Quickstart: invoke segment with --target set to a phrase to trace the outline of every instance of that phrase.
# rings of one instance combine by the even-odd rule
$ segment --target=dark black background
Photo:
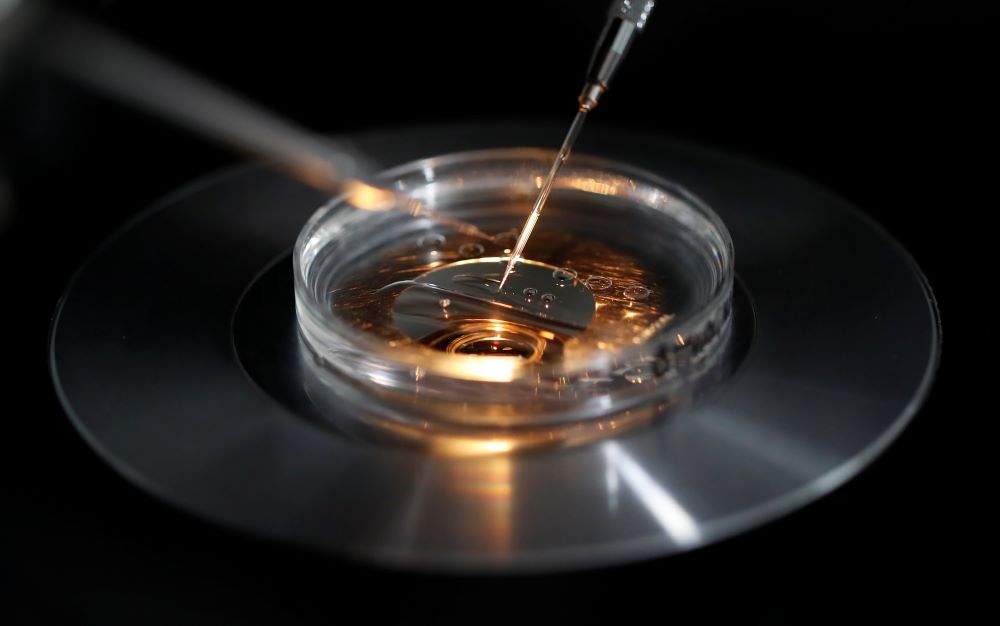
[[[960,529],[963,433],[956,408],[959,393],[949,321],[964,292],[958,269],[969,261],[959,214],[977,212],[987,199],[974,191],[985,168],[977,165],[983,85],[989,78],[987,16],[964,4],[918,2],[663,1],[589,125],[639,128],[709,144],[797,170],[857,204],[893,233],[915,256],[939,298],[946,336],[940,378],[924,408],[898,441],[858,479],[801,512],[740,538],[678,558],[597,572],[525,579],[450,579],[378,571],[233,536],[154,502],[103,464],[68,424],[52,392],[46,365],[46,334],[59,293],[74,270],[113,229],[159,196],[194,177],[237,160],[217,147],[9,59],[0,76],[0,199],[2,306],[6,364],[3,419],[4,503],[0,520],[0,576],[5,610],[24,623],[324,623],[342,620],[351,608],[395,622],[540,619],[591,621],[621,615],[664,621],[686,615],[765,624],[953,614],[969,604],[948,588],[964,577],[956,559],[968,549]],[[219,3],[139,0],[73,3],[80,11],[312,128],[337,133],[439,121],[507,118],[568,120],[606,3],[559,1],[360,3],[319,2]]]

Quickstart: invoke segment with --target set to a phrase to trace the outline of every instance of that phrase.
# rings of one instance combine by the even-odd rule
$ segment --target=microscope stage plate
[[[87,442],[121,474],[167,503],[229,528],[347,557],[421,570],[548,571],[612,564],[663,556],[716,542],[778,518],[824,495],[850,479],[890,444],[912,417],[930,387],[940,353],[937,311],[924,278],[907,252],[871,219],[835,195],[793,174],[707,149],[631,132],[589,129],[577,150],[628,162],[679,183],[706,201],[722,217],[734,240],[737,276],[752,306],[753,339],[739,368],[713,397],[637,431],[588,445],[505,456],[450,458],[346,439],[317,423],[249,376],[246,364],[273,362],[269,386],[301,389],[298,371],[281,360],[282,345],[234,346],[237,312],[252,285],[287,257],[303,223],[327,198],[257,165],[238,168],[187,185],[138,217],[102,246],[74,277],[61,300],[51,335],[51,369],[62,404]],[[556,125],[499,124],[402,129],[354,137],[357,146],[389,166],[429,156],[477,148],[558,143],[562,129]],[[255,314],[252,323],[284,325],[289,344],[295,339],[292,292],[280,288],[272,311]]]

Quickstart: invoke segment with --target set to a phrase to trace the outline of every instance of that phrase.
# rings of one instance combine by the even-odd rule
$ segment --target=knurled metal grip
[[[643,29],[654,4],[654,0],[614,0],[608,14],[607,23],[595,48],[587,74],[587,81],[578,99],[581,111],[590,111],[596,106],[600,97],[607,89],[610,81],[624,57],[636,35]]]
[[[634,23],[637,30],[642,31],[645,25],[647,19],[655,4],[655,0],[616,0],[612,5],[609,11],[610,17],[618,17],[627,21]]]

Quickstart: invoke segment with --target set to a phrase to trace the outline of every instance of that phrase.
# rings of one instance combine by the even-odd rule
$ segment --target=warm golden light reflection
[[[516,373],[524,367],[519,359],[511,357],[496,358],[484,356],[466,356],[444,362],[442,369],[444,374],[460,379],[493,382],[509,382],[514,380]]]
[[[477,517],[475,524],[476,530],[482,532],[488,549],[495,554],[505,554],[511,550],[511,520],[513,488],[513,468],[512,459],[506,455],[498,455],[485,458],[474,459],[449,465],[449,486],[451,491],[474,505],[470,509],[476,511]]]
[[[449,333],[428,343],[433,347],[440,348],[446,353],[455,357],[445,362],[439,372],[453,378],[493,382],[509,382],[530,364],[541,360],[549,341],[556,339],[554,333],[499,319],[457,321]]]
[[[415,217],[420,216],[426,217],[465,236],[480,240],[490,240],[492,236],[484,232],[474,225],[439,214],[418,200],[390,190],[377,187],[359,180],[351,180],[344,186],[344,196],[347,203],[356,208],[363,210],[377,212],[386,211],[392,209],[404,211]],[[323,175],[318,171],[317,176]]]
[[[626,431],[648,423],[672,406],[666,402],[611,414],[603,417],[564,423],[507,429],[498,427],[474,426],[484,413],[488,413],[490,408],[469,403],[466,409],[468,415],[442,411],[443,406],[425,398],[417,398],[407,395],[412,410],[428,410],[437,414],[434,420],[421,420],[415,423],[402,421],[375,414],[366,414],[363,421],[383,436],[388,435],[399,442],[419,446],[437,456],[464,459],[507,458],[511,455],[536,448],[587,443],[614,433]],[[382,396],[388,398],[394,395],[387,393]]]
[[[345,190],[345,196],[348,203],[357,208],[370,211],[385,211],[398,206],[397,195],[390,191],[378,188],[358,180],[349,182]]]
[[[290,161],[289,168],[294,176],[299,180],[312,187],[333,192],[337,190],[336,182],[340,179],[338,173],[327,159],[304,156]]]
[[[595,194],[612,196],[619,195],[622,185],[626,184],[627,179],[620,177],[616,177],[605,179],[598,179],[587,177],[562,177],[559,183],[560,188],[566,187]]]
[[[448,456],[457,456],[461,457],[472,456],[482,456],[507,453],[515,449],[515,444],[511,439],[497,438],[488,439],[454,436],[452,437],[443,437],[434,441],[431,446],[434,451]]]

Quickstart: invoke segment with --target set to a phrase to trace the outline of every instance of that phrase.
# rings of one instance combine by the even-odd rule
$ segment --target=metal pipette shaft
[[[654,0],[615,0],[611,6],[606,25],[593,54],[587,75],[587,81],[579,97],[579,108],[559,151],[540,190],[532,209],[522,228],[515,247],[512,251],[499,284],[498,290],[502,288],[519,259],[538,220],[542,209],[550,194],[561,166],[568,159],[588,112],[596,106],[601,95],[607,90],[609,81],[619,66],[636,35],[641,32],[654,5]]]
[[[362,154],[346,143],[326,139],[114,34],[95,23],[69,13],[34,6],[24,8],[13,26],[6,26],[23,39],[30,35],[33,41],[23,50],[32,62],[244,153],[255,156],[310,186],[328,193],[342,193],[350,204],[362,210],[395,210],[428,217],[466,235],[488,240],[490,236],[473,225],[437,213],[424,203],[370,178],[372,166]]]

